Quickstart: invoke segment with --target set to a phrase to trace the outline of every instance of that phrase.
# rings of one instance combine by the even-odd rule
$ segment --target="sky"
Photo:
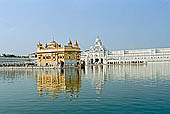
[[[146,48],[163,48],[170,47],[170,0],[0,0],[0,54],[5,53],[10,53],[18,55],[26,55],[36,51],[36,45],[38,41],[44,44],[50,42],[54,38],[56,42],[66,46],[68,40],[71,39],[73,42],[77,39],[82,50],[88,49],[93,43],[96,38],[96,36],[100,36],[104,46],[109,50],[129,49]]]

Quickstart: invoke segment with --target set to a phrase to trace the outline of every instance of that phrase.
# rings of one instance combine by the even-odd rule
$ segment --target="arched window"
[[[72,57],[68,56],[68,60],[69,59]]]

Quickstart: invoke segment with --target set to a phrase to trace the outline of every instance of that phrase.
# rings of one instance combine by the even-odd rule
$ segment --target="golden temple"
[[[68,44],[64,46],[61,46],[61,44],[55,43],[57,42],[53,40],[52,42],[46,44],[44,48],[40,42],[38,42],[37,47],[37,65],[40,66],[49,66],[47,67],[52,66],[56,67],[58,66],[62,66],[62,67],[66,65],[79,65],[80,61],[81,53],[81,51],[77,41],[75,41],[74,45],[73,45],[71,40],[68,40]]]

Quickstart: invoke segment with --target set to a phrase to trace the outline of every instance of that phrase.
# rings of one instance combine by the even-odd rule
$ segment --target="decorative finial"
[[[100,37],[98,36],[97,35],[96,39],[100,40]]]
[[[54,36],[50,36],[52,37],[52,42],[54,42],[55,37]]]

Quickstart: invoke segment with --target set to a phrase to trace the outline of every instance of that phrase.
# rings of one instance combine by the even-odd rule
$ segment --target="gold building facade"
[[[70,40],[69,40],[67,45],[63,46],[60,46],[62,45],[57,43],[53,40],[52,42],[46,44],[44,48],[40,42],[38,42],[37,47],[37,65],[40,66],[57,66],[72,65],[79,64],[81,55],[81,51],[77,41],[75,41],[74,45],[72,45],[72,41]]]

